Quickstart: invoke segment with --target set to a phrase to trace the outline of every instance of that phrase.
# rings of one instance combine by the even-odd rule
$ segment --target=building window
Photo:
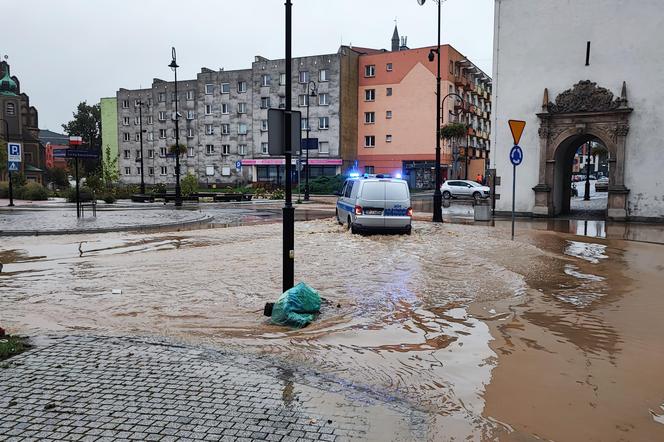
[[[225,123],[223,124],[221,124],[221,134],[224,135],[229,135],[230,133],[230,125]]]
[[[375,147],[375,136],[371,135],[369,136],[365,136],[365,142],[364,147]]]
[[[279,103],[278,107],[281,109],[284,109],[285,107],[285,97],[281,97],[280,95],[279,99]]]
[[[244,102],[239,102],[238,105],[238,114],[245,114],[246,112],[246,103]]]
[[[125,175],[130,175],[131,171],[130,173],[130,167],[125,167],[124,170]]]
[[[193,120],[195,117],[195,112],[192,110],[188,110],[187,113],[187,120]]]
[[[7,116],[14,116],[16,112],[15,109],[15,104],[13,103],[7,103],[6,108],[6,112]]]
[[[374,174],[375,172],[375,166],[365,166],[365,173],[368,174]]]
[[[393,70],[393,64],[391,63],[387,63],[386,65],[386,69],[389,73],[390,72]]]
[[[269,154],[268,145],[268,143],[266,142],[262,142],[261,145],[261,153],[265,155]]]
[[[238,134],[241,135],[246,135],[247,133],[247,125],[244,123],[238,123]]]
[[[261,131],[266,132],[264,131],[268,131],[268,120],[266,119],[262,120],[261,121]]]
[[[450,74],[453,74],[454,72],[454,63],[451,59],[449,62],[449,70]]]
[[[130,159],[130,150],[124,150],[123,153],[123,158],[126,159]]]
[[[391,143],[392,141],[392,136],[391,134],[387,134],[386,137],[386,141],[387,143]]]
[[[166,129],[159,129],[159,138],[161,139],[165,139],[166,137]]]
[[[271,82],[271,78],[269,74],[262,74],[261,77],[261,86],[266,87],[270,86]]]
[[[270,106],[270,97],[261,97],[261,103],[260,105],[261,109],[268,109]]]
[[[154,167],[149,167],[148,170],[148,175],[150,176],[154,176]]]
[[[390,110],[386,111],[386,119],[392,119],[392,112],[393,111]]]
[[[147,117],[147,123],[148,125],[153,124],[153,117],[154,116],[150,115],[148,116]]]
[[[237,86],[238,93],[245,93],[247,90],[247,85],[246,81],[239,81],[238,84],[238,88]]]
[[[167,166],[161,166],[160,169],[160,174],[163,176],[167,175],[168,171],[167,170]]]
[[[193,128],[188,128],[187,131],[187,138],[194,138],[194,132]]]
[[[160,157],[165,157],[167,154],[167,148],[165,147],[161,147],[160,150]]]
[[[308,130],[310,129],[308,119],[306,118],[301,118],[301,130]]]
[[[166,121],[166,112],[164,111],[159,111],[158,116],[158,120],[161,121]]]
[[[392,89],[393,88],[389,87],[387,88],[386,89],[386,95],[388,96],[392,96]]]
[[[206,124],[205,127],[205,134],[208,135],[212,135],[214,134],[213,125],[211,124]]]
[[[206,84],[205,87],[205,93],[206,95],[210,95],[213,94],[214,90],[214,85],[212,84]]]
[[[222,103],[221,108],[221,113],[224,114],[229,114],[229,104],[227,103]]]
[[[375,112],[365,112],[365,124],[371,124],[375,123]]]
[[[148,158],[152,159],[153,157],[154,159],[154,150],[152,149],[148,149]]]
[[[154,140],[154,136],[153,132],[148,132],[147,135],[147,139],[148,141],[152,141]]]
[[[224,94],[229,94],[230,92],[230,84],[228,83],[222,83],[221,86],[221,93]]]
[[[241,155],[246,155],[247,151],[247,145],[245,144],[239,144],[238,147],[238,154]]]
[[[309,82],[309,72],[307,71],[299,71],[299,83],[305,84]]]
[[[223,144],[222,147],[222,155],[229,155],[230,153],[230,145],[228,144]]]
[[[136,169],[137,171],[137,175],[140,175],[141,173],[141,168],[140,166]]]
[[[194,92],[193,90],[189,90],[187,91],[186,92],[186,100],[193,100],[194,98]]]
[[[172,138],[176,139],[174,138],[179,138],[179,131],[175,129],[173,129],[172,133],[172,135],[173,133]]]
[[[286,74],[284,73],[280,73],[279,82],[279,83],[281,86],[286,85]]]
[[[366,89],[365,92],[365,101],[375,101],[375,89]]]
[[[128,126],[130,123],[130,118],[128,117],[123,117],[123,123],[121,123],[125,126]]]
[[[318,145],[319,153],[322,154],[329,154],[329,142],[325,141],[321,141]]]
[[[130,141],[130,134],[128,133],[123,133],[123,140],[126,142]]]
[[[328,76],[328,70],[326,69],[321,69],[319,72],[319,81],[321,82],[325,82],[329,81]]]
[[[298,102],[299,106],[303,106],[305,107],[309,105],[309,96],[306,94],[300,94],[298,97]]]
[[[135,135],[135,141],[140,141],[141,139],[141,137],[140,132],[136,132]]]
[[[134,121],[134,125],[140,125],[140,119],[137,115],[137,117],[135,117]]]
[[[321,130],[325,130],[329,129],[329,117],[320,117],[319,120],[319,129]]]
[[[328,93],[320,93],[318,96],[318,104],[321,105],[329,105],[329,97]]]
[[[214,145],[210,144],[208,144],[205,146],[206,150],[206,155],[210,155],[214,154],[215,150]]]
[[[365,77],[374,77],[375,75],[375,65],[365,65]]]
[[[166,100],[166,93],[164,92],[160,92],[158,95],[158,102],[165,102]]]
[[[129,108],[129,100],[122,100],[122,108],[126,109]]]
[[[171,95],[171,102],[175,102],[178,98],[177,94],[174,92],[172,92]]]
[[[212,105],[205,105],[205,115],[212,115]]]

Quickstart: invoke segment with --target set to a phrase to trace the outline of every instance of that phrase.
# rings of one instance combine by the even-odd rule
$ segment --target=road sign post
[[[22,148],[21,143],[17,143],[7,142],[8,156],[8,166],[9,188],[9,207],[14,207],[13,196],[13,172],[17,172],[20,171],[20,165],[22,158],[21,152]]]
[[[518,144],[526,124],[526,121],[516,120],[509,120],[508,123],[513,137],[514,145],[510,151],[509,155],[513,168],[512,193],[512,212],[511,235],[511,239],[514,240],[515,228],[515,208],[516,186],[516,168],[523,160],[523,152],[521,148]]]

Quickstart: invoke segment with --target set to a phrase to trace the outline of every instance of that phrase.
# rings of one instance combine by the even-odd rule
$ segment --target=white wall
[[[612,91],[615,96],[620,96],[622,82],[626,81],[629,104],[634,110],[629,119],[630,131],[627,138],[625,176],[625,184],[629,190],[628,216],[664,218],[664,86],[664,0],[496,0],[495,10],[491,163],[497,168],[503,184],[496,191],[502,195],[497,202],[497,210],[511,210],[512,174],[508,154],[513,142],[506,120],[519,119],[528,122],[520,144],[524,151],[524,160],[517,170],[516,211],[531,212],[534,206],[534,193],[531,188],[538,183],[539,153],[538,120],[536,113],[540,112],[544,87],[548,88],[551,102],[560,93],[582,80],[590,80]],[[590,66],[585,66],[586,41],[591,41]]]

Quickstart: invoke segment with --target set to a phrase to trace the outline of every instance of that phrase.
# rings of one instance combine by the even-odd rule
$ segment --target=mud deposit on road
[[[118,234],[2,239],[0,259],[6,266],[0,276],[0,321],[13,332],[37,334],[55,331],[102,334],[166,336],[189,342],[272,355],[313,369],[342,393],[404,401],[428,416],[425,439],[582,440],[664,440],[663,325],[661,314],[664,309],[664,246],[586,238],[550,232],[526,232],[513,243],[502,228],[417,223],[412,236],[353,236],[331,220],[296,223],[296,279],[308,282],[327,299],[320,320],[303,330],[291,331],[268,325],[262,315],[263,304],[279,297],[281,281],[281,232],[279,224],[148,235]]]

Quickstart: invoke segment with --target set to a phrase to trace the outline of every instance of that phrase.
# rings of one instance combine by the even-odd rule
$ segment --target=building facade
[[[109,97],[100,99],[100,110],[102,123],[101,126],[101,139],[102,143],[101,152],[103,164],[111,164],[107,161],[118,158],[119,154],[118,135],[118,114],[117,97]],[[111,158],[106,158],[108,154]]]
[[[0,131],[3,141],[17,142],[22,144],[22,159],[19,171],[30,181],[44,184],[45,150],[39,139],[38,118],[37,109],[31,105],[27,94],[21,92],[18,78],[10,75],[10,65],[3,60],[0,64]],[[3,168],[0,180],[7,181],[9,176]]]
[[[203,68],[195,80],[178,81],[178,99],[180,144],[187,147],[181,162],[181,173],[195,175],[200,183],[211,185],[238,185],[253,182],[284,182],[284,158],[270,156],[267,147],[267,116],[268,108],[285,108],[285,60],[271,60],[257,56],[250,69],[226,71]],[[302,138],[306,137],[307,123],[311,138],[317,138],[316,149],[309,151],[310,177],[338,174],[354,160],[356,133],[358,51],[343,46],[334,54],[294,58],[292,68],[293,93],[292,108],[302,113]],[[120,89],[117,93],[117,119],[109,112],[102,112],[102,128],[117,126],[120,177],[123,182],[136,184],[140,182],[141,123],[143,128],[144,178],[147,184],[174,184],[175,160],[167,154],[175,143],[175,83],[155,79],[150,89],[136,90]]]
[[[579,0],[574,2],[514,0],[497,0],[495,5],[492,158],[498,177],[496,210],[508,212],[512,204],[512,167],[508,156],[512,141],[507,119],[525,120],[527,124],[520,143],[524,153],[523,161],[517,170],[515,206],[517,211],[525,215],[550,216],[564,215],[570,211],[570,183],[574,156],[580,146],[590,141],[603,145],[608,152],[609,183],[606,217],[620,219],[664,221],[664,157],[660,154],[664,142],[658,130],[664,126],[664,114],[661,110],[664,92],[658,85],[664,71],[664,47],[655,36],[661,34],[662,4],[660,0],[642,0],[637,7],[626,1]]]
[[[429,61],[429,53],[434,47],[410,49],[405,46],[405,39],[401,43],[395,26],[391,51],[378,51],[359,56],[358,119],[357,159],[359,172],[400,174],[409,181],[411,188],[434,188],[436,132],[436,60]],[[444,178],[474,178],[478,172],[484,175],[489,151],[491,78],[450,45],[442,45],[441,53],[442,126],[451,122],[461,122],[469,126],[468,136],[453,143],[442,142],[441,164]],[[463,103],[454,96],[447,96],[448,92],[464,99]]]
[[[68,166],[66,158],[56,157],[54,155],[54,150],[59,149],[67,149],[69,146],[69,137],[63,134],[61,134],[48,130],[39,130],[39,137],[40,141],[44,147],[45,153],[45,164],[46,168],[56,168],[67,169]]]

